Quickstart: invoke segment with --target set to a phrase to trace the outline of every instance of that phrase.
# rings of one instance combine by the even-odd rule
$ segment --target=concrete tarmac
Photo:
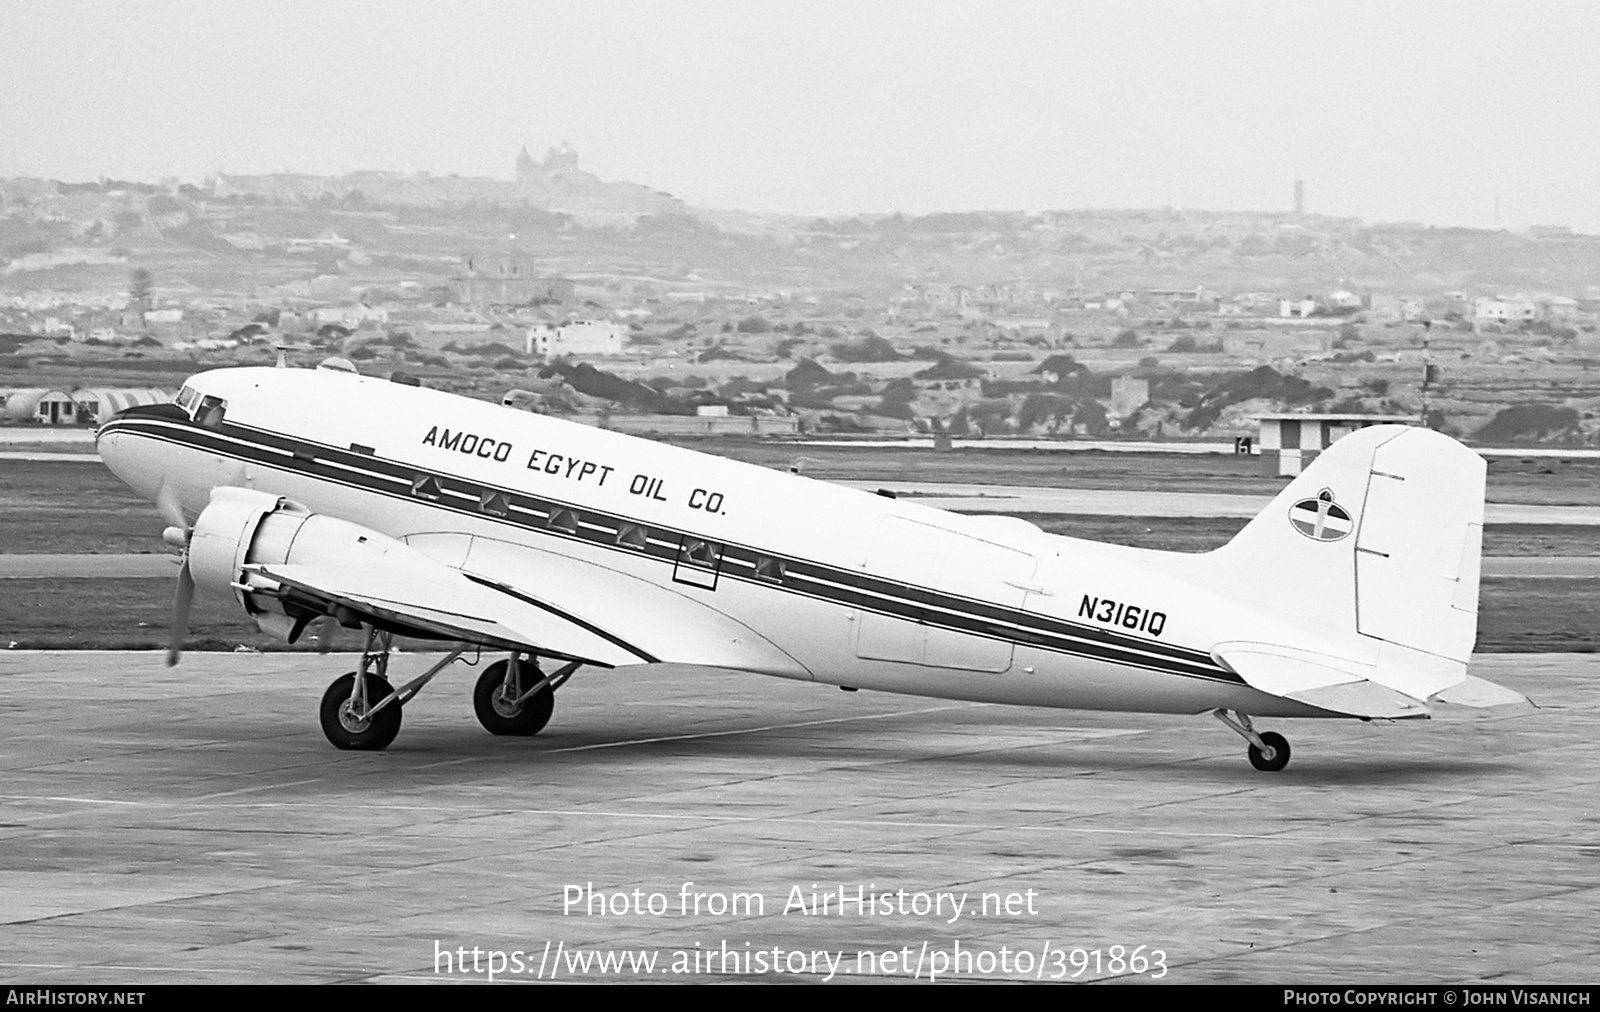
[[[1116,945],[1164,965],[1166,982],[1593,982],[1600,959],[1594,799],[1600,795],[1600,656],[1483,656],[1473,670],[1531,695],[1543,710],[1446,710],[1433,722],[1262,721],[1291,739],[1295,758],[1277,775],[1253,771],[1239,738],[1212,719],[1047,711],[860,693],[744,675],[671,668],[582,673],[561,691],[552,725],[536,739],[494,738],[475,724],[468,695],[478,669],[449,671],[407,707],[399,740],[385,753],[339,753],[317,729],[316,705],[330,679],[354,666],[350,656],[191,654],[169,671],[156,653],[0,653],[0,976],[17,983],[465,981],[495,964],[499,979],[620,979],[690,980],[825,979],[830,965],[816,953],[842,954],[833,979],[908,979],[907,965],[958,976],[1030,979],[1152,979],[1111,962]],[[578,968],[596,951],[655,954],[657,970]],[[920,908],[945,891],[968,899],[959,917]],[[421,670],[426,656],[397,656],[396,682]],[[888,898],[864,913],[853,904],[856,887]]]
[[[130,578],[169,578],[177,575],[180,558],[176,553],[113,553],[91,554],[47,553],[0,553],[0,579],[81,578],[123,579]]]

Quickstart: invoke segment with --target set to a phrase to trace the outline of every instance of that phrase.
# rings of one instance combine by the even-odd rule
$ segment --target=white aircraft
[[[507,652],[478,679],[474,696],[478,719],[493,734],[536,734],[551,716],[555,692],[580,668],[679,662],[890,692],[1008,704],[1216,716],[1246,739],[1256,769],[1282,770],[1291,750],[1281,734],[1256,731],[1251,717],[1426,718],[1434,701],[1497,706],[1523,697],[1466,673],[1476,629],[1485,465],[1479,455],[1428,429],[1378,425],[1341,438],[1225,546],[1205,554],[1161,553],[1049,535],[1019,518],[971,517],[409,385],[326,370],[240,368],[195,375],[171,404],[130,408],[100,428],[97,448],[110,469],[167,515],[166,541],[183,549],[169,662],[176,662],[194,589],[231,593],[261,628],[294,643],[312,621],[365,630],[360,669],[335,681],[321,701],[322,730],[339,749],[383,749],[398,735],[404,703],[469,648]],[[386,678],[394,635],[447,641],[454,649],[396,690]]]

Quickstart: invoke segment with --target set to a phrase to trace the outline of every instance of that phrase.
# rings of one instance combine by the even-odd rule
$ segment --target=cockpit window
[[[226,408],[226,402],[221,398],[209,395],[205,395],[200,398],[194,417],[201,426],[214,429],[220,428],[223,420]]]
[[[175,400],[175,403],[186,412],[190,413],[192,418],[192,409],[199,396],[198,392],[192,387],[185,385],[180,391]]]

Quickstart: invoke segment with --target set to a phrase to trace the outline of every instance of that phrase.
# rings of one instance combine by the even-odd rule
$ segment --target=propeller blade
[[[167,661],[169,667],[177,664],[186,637],[195,588],[194,580],[189,568],[186,556],[179,571],[175,595]]]
[[[317,651],[321,654],[327,654],[333,649],[335,633],[338,628],[338,621],[331,616],[319,620],[316,634],[317,640]]]
[[[169,528],[176,528],[187,533],[189,526],[177,497],[164,481],[157,491],[156,504],[162,516],[167,521]]]

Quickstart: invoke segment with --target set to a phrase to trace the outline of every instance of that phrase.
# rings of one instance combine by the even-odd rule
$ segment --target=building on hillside
[[[576,294],[576,284],[565,278],[541,275],[534,257],[514,253],[500,256],[471,256],[464,258],[463,271],[451,281],[456,300],[478,309],[494,307],[526,305],[547,302],[571,302]]]
[[[380,325],[388,322],[389,316],[388,311],[382,307],[374,307],[359,303],[350,303],[339,305],[318,307],[311,311],[312,326],[316,328],[331,324],[354,330],[365,324]]]
[[[1361,295],[1347,289],[1336,289],[1326,295],[1325,302],[1330,315],[1348,315],[1371,306],[1371,297]]]
[[[627,328],[611,321],[572,321],[558,326],[541,325],[530,328],[526,333],[526,354],[555,358],[569,355],[580,356],[617,355],[623,353]]]
[[[992,322],[997,329],[1012,335],[1021,336],[1035,335],[1040,336],[1049,334],[1052,328],[1052,318],[1046,317],[1003,316],[995,318]]]
[[[1476,323],[1516,324],[1535,321],[1538,317],[1538,305],[1531,299],[1518,297],[1512,298],[1499,296],[1495,297],[1480,297],[1475,300],[1473,318]]]
[[[217,175],[211,189],[219,199],[237,198],[274,203],[331,203],[348,212],[387,206],[511,206],[532,207],[594,223],[633,222],[648,215],[688,215],[684,201],[641,184],[604,181],[579,167],[577,151],[567,146],[551,149],[543,160],[535,160],[523,149],[517,157],[515,182],[485,177],[365,170],[332,177],[285,173],[262,175]]]
[[[1209,295],[1204,287],[1198,285],[1192,288],[1147,289],[1139,293],[1140,303],[1147,305],[1163,307],[1174,310],[1213,308],[1217,301],[1216,297]]]

